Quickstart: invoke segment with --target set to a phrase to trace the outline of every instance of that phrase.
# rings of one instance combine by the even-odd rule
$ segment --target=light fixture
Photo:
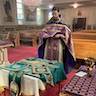
[[[81,6],[81,4],[75,3],[70,5],[74,8],[79,8],[77,7]]]
[[[48,8],[51,9],[54,7],[54,6],[55,5],[49,4]]]
[[[39,6],[41,4],[42,0],[23,0],[23,3],[28,6]]]

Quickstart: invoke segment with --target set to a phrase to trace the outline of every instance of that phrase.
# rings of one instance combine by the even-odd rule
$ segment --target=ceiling
[[[41,0],[42,2],[42,4],[48,4],[49,3],[53,4],[57,4],[60,3],[58,4],[63,3],[67,3],[74,2],[87,1],[94,1],[92,0]]]
[[[52,5],[57,7],[60,9],[68,8],[72,8],[73,7],[69,5],[72,5],[74,3],[78,3],[82,6],[79,7],[93,6],[96,6],[96,0],[22,0],[26,3],[23,4],[26,4],[31,7],[39,7],[43,9],[49,9],[49,5],[51,5],[50,7],[52,8]]]
[[[80,7],[92,6],[96,6],[96,1],[95,3],[96,0],[85,0],[87,1],[82,0],[84,1],[79,1],[76,3],[80,4]],[[68,3],[56,4],[55,6],[59,7],[60,8],[70,8],[73,7],[69,5],[71,5],[76,2],[70,2]]]
[[[40,7],[44,9],[48,9],[49,4],[50,5],[53,5],[61,9],[67,8],[71,8],[73,6],[69,6],[72,5],[74,3],[78,3],[82,6],[79,7],[93,6],[96,6],[96,0],[42,0],[42,2],[40,6],[42,6]]]

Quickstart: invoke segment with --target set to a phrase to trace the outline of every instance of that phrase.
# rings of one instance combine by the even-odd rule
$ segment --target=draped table
[[[0,66],[2,64],[7,65],[5,64],[9,64],[8,58],[7,49],[8,47],[13,46],[13,43],[11,41],[5,40],[0,40]]]
[[[25,75],[24,75],[22,79],[21,87],[22,86],[21,92],[25,94],[26,95],[32,95],[39,96],[39,88],[41,90],[45,90],[45,87],[43,82],[39,79],[31,76]],[[5,70],[1,69],[3,70],[0,70],[0,86],[4,86],[9,87],[9,82],[8,77],[9,71]]]
[[[39,96],[39,90],[43,90],[47,89],[45,87],[45,83],[49,83],[54,85],[62,80],[66,79],[66,76],[64,71],[63,64],[60,63],[56,61],[51,61],[38,58],[27,58],[29,59],[24,59],[15,63],[16,64],[12,64],[5,66],[1,66],[0,69],[0,86],[4,86],[9,87],[9,73],[11,69],[11,71],[14,70],[19,70],[19,69],[23,71],[24,72],[23,77],[21,83],[21,93],[25,94],[23,95],[33,96],[31,95],[38,96]],[[47,67],[47,71],[45,68],[45,70],[41,67],[46,67],[45,66]],[[29,66],[32,65],[31,67]],[[50,77],[51,75],[51,79]],[[42,65],[43,63],[43,66]]]

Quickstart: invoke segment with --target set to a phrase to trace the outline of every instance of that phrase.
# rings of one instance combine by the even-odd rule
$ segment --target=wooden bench
[[[92,32],[77,32],[75,33],[76,32],[72,33],[73,40],[75,53],[76,54],[76,58],[80,58],[83,59],[87,57],[91,57],[96,58],[96,33],[94,32],[90,33]]]
[[[14,43],[14,47],[16,47],[20,46],[20,35],[18,31],[13,31],[15,32],[10,32],[9,39],[11,41]]]
[[[31,43],[32,46],[37,46],[37,42],[39,35],[39,31],[41,30],[25,30],[27,31],[20,32],[20,41],[22,42],[29,43],[27,42]]]

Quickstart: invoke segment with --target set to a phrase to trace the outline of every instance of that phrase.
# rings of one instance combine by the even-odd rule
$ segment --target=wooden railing
[[[8,33],[9,31],[10,35],[8,38],[10,40],[14,43],[15,47],[18,46],[20,46],[20,41],[24,41],[25,40],[27,42],[32,42],[33,47],[34,46],[37,45],[37,40],[39,35],[39,31],[44,27],[42,26],[37,26],[33,25],[35,26],[29,25],[9,25],[5,26],[0,26],[0,34],[3,33],[6,33],[4,32]],[[0,35],[1,37],[2,39],[4,36],[3,34],[3,37]]]

